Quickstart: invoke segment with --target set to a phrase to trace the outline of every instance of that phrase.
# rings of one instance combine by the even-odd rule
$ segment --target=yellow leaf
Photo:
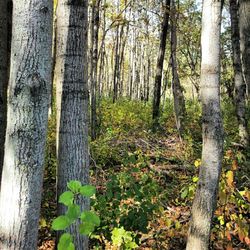
[[[195,167],[197,167],[198,168],[201,164],[201,160],[199,159],[197,159],[194,163]]]
[[[245,241],[247,245],[250,245],[250,241],[249,237],[245,237]]]
[[[167,227],[169,228],[171,226],[172,222],[172,220],[170,219],[166,219],[166,221],[165,222]]]
[[[232,188],[233,187],[234,175],[233,171],[228,171],[226,174],[227,182],[228,186]]]
[[[180,229],[181,227],[181,225],[179,221],[176,221],[175,226],[176,229]]]
[[[39,222],[40,227],[43,228],[47,226],[46,220],[43,218],[41,218]]]
[[[233,160],[232,165],[232,170],[237,170],[238,169],[238,165],[236,160]]]

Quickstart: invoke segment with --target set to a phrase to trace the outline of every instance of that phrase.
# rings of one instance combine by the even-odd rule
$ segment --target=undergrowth
[[[113,104],[110,99],[102,99],[98,106],[98,136],[96,140],[90,143],[91,175],[92,185],[96,186],[97,192],[95,197],[92,201],[92,205],[99,215],[101,223],[90,236],[92,249],[185,249],[190,212],[197,182],[202,146],[202,123],[201,108],[198,102],[186,101],[187,116],[185,120],[185,131],[181,141],[176,129],[172,103],[168,100],[161,115],[160,122],[160,129],[156,133],[152,133],[151,105],[147,103],[122,99]],[[219,190],[218,206],[214,217],[211,238],[211,249],[247,249],[250,243],[249,236],[249,209],[250,195],[249,190],[250,182],[249,178],[250,160],[249,152],[245,151],[238,145],[237,122],[233,105],[230,101],[226,100],[222,103],[225,139],[223,167]],[[45,181],[51,179],[54,186],[55,172],[55,146],[52,142],[55,138],[55,123],[54,118],[50,120],[49,138],[48,142]],[[43,220],[47,221],[40,227],[49,230],[53,212],[42,212]],[[49,203],[54,200],[45,192],[42,210],[51,210],[44,203]],[[51,189],[47,184],[45,188]]]

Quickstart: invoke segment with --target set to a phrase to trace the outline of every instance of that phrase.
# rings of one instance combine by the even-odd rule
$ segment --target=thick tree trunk
[[[38,0],[15,0],[13,4],[13,22],[10,77],[9,86],[7,124],[6,135],[5,152],[0,199],[0,249],[33,250],[37,248],[37,237],[42,188],[43,169],[46,135],[48,114],[49,98],[51,83],[51,72],[52,62],[51,58],[52,48],[52,1]]]
[[[244,82],[242,71],[241,59],[240,56],[240,41],[239,43],[240,38],[238,22],[238,8],[237,1],[235,0],[230,0],[230,6],[231,24],[232,36],[231,34],[232,40],[233,55],[234,77],[235,99],[235,100],[237,119],[238,117],[239,133],[239,134],[242,144],[246,146],[249,144],[249,136],[246,115],[246,86]]]
[[[57,89],[57,150],[58,163],[57,176],[57,192],[58,196],[67,189],[67,183],[71,180],[78,180],[85,184],[89,182],[89,168],[88,145],[88,107],[87,66],[87,29],[88,25],[87,18],[88,0],[76,1],[62,0],[58,2],[57,11],[57,40],[55,78]],[[78,234],[78,225],[77,223],[68,230],[74,237],[74,242],[77,250],[84,249],[88,249],[88,238]],[[66,207],[58,203],[58,215],[65,213]],[[89,205],[89,200],[80,200],[83,209],[88,209]]]
[[[221,1],[207,0],[203,0],[202,25],[202,35],[201,39],[202,49],[201,76],[201,95],[203,122],[203,133],[202,163],[200,169],[199,179],[192,209],[192,216],[188,235],[187,250],[205,250],[209,249],[209,244],[212,219],[216,205],[218,185],[221,171],[221,166],[223,151],[223,131],[220,106],[220,38],[221,16],[221,11],[222,5]]]
[[[240,45],[242,56],[242,61],[244,77],[245,83],[246,83],[248,99],[250,95],[250,1],[248,0],[239,0],[239,17],[240,37]]]
[[[96,112],[96,105],[97,81],[97,75],[98,55],[98,45],[99,25],[99,11],[101,0],[97,0],[93,3],[92,9],[92,13],[91,34],[91,84],[91,139],[94,140],[96,139],[97,119]]]
[[[157,62],[155,80],[154,90],[153,103],[153,116],[152,114],[153,122],[153,126],[155,129],[158,125],[159,111],[160,105],[161,91],[162,75],[164,59],[166,46],[166,41],[168,29],[168,24],[170,8],[170,0],[166,0],[164,7],[164,14],[161,33],[160,42],[160,46],[159,48]]]
[[[3,165],[4,155],[5,131],[6,132],[7,110],[7,94],[8,72],[8,41],[7,43],[8,35],[7,33],[8,31],[7,27],[8,23],[7,1],[0,1],[0,35],[1,33],[0,40],[0,146],[0,186],[1,184],[1,178]]]
[[[176,33],[178,16],[175,5],[175,0],[172,0],[171,24],[171,51],[172,77],[173,77],[172,81],[172,85],[174,101],[174,110],[177,129],[179,133],[180,137],[182,136],[184,127],[183,122],[184,122],[185,114],[185,101],[181,84],[180,83],[177,67],[176,49],[177,45],[177,35]]]

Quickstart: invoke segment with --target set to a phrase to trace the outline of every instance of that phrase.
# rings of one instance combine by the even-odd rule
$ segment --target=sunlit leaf
[[[94,186],[90,185],[84,185],[86,186],[82,186],[80,189],[81,196],[82,195],[88,197],[89,197],[93,196],[96,192],[96,188]]]
[[[63,230],[67,228],[71,223],[68,217],[66,216],[61,216],[57,217],[57,218],[53,220],[52,225],[52,229],[57,230]]]
[[[232,188],[233,187],[234,175],[233,171],[227,171],[226,175],[227,181],[228,186]]]
[[[74,193],[78,193],[79,192],[82,185],[81,186],[81,182],[77,181],[73,180],[75,181],[71,181],[67,183],[67,187]]]
[[[184,189],[184,190],[181,194],[181,198],[184,199],[187,197],[188,193],[188,189]]]
[[[72,205],[73,203],[74,195],[71,191],[67,191],[63,193],[62,193],[59,198],[59,203],[61,203],[67,206]]]

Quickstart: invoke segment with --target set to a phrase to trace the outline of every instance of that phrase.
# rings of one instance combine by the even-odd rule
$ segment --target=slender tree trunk
[[[250,1],[248,0],[239,0],[239,17],[240,37],[240,45],[242,56],[242,61],[244,77],[245,83],[246,83],[248,99],[250,95]]]
[[[184,122],[185,114],[185,101],[181,84],[180,83],[177,67],[176,49],[177,45],[177,36],[176,32],[178,16],[175,5],[175,0],[172,0],[171,29],[171,47],[172,75],[173,79],[172,84],[173,93],[174,101],[174,110],[177,129],[179,133],[180,137],[182,136],[184,127],[183,122]]]
[[[166,0],[164,7],[164,15],[163,19],[161,35],[160,40],[160,45],[158,54],[156,71],[155,80],[154,90],[153,105],[153,124],[154,130],[158,125],[159,111],[160,105],[161,91],[162,75],[164,59],[166,46],[166,41],[168,29],[168,24],[170,8],[170,0]]]
[[[187,250],[205,250],[209,249],[210,234],[213,216],[216,205],[218,185],[221,171],[221,165],[223,153],[223,131],[220,106],[220,37],[221,17],[222,1],[207,0],[203,0],[202,25],[202,33],[201,37],[202,51],[201,74],[201,95],[203,122],[203,133],[202,163],[200,169],[199,179],[192,209],[192,216],[188,235]]]
[[[91,139],[94,140],[96,139],[97,119],[96,112],[96,103],[97,83],[97,76],[98,56],[98,45],[99,25],[99,11],[101,0],[97,0],[93,3],[92,9],[92,13],[91,34],[91,73],[91,124]]]
[[[6,1],[0,1],[0,35],[1,33],[0,40],[0,146],[0,186],[1,184],[1,178],[3,165],[4,155],[5,134],[6,130],[7,114],[7,100],[8,66],[8,28],[8,19],[7,21],[8,15],[8,5],[7,7],[8,2]]]
[[[88,0],[76,1],[62,0],[58,2],[57,11],[57,40],[55,78],[57,89],[57,155],[58,159],[57,178],[57,192],[58,196],[66,190],[67,184],[70,180],[78,180],[85,184],[89,182],[89,168],[88,145],[88,88],[87,83],[88,77],[87,70],[87,41],[88,23],[87,18]],[[79,223],[70,227],[69,231],[74,237],[74,242],[77,250],[88,249],[88,241],[87,237],[79,235],[78,230]],[[89,205],[88,199],[78,199],[82,205],[82,209],[88,209]],[[65,213],[66,207],[58,203],[58,215]]]
[[[8,102],[7,127],[6,132],[5,152],[0,199],[0,250],[14,249],[19,250],[33,250],[37,248],[38,225],[41,199],[44,157],[47,125],[52,63],[51,57],[52,49],[52,1],[38,0],[15,0],[13,4],[13,24],[11,54],[11,63],[9,87]]]
[[[104,86],[105,74],[105,42],[101,42],[100,51],[100,57],[99,68],[98,85],[98,96],[100,100],[101,96],[105,90]],[[106,29],[106,0],[105,0],[102,2],[104,7],[103,6],[102,20],[103,18],[102,33],[103,37]]]
[[[114,66],[113,83],[113,102],[114,104],[117,99],[118,95],[118,82],[119,66],[119,24],[116,28],[116,40],[115,45],[114,62]]]
[[[246,146],[249,144],[249,136],[246,115],[246,86],[244,82],[242,71],[241,59],[240,56],[240,41],[239,43],[240,38],[238,22],[238,8],[237,1],[235,0],[230,0],[230,6],[231,24],[232,36],[231,34],[232,40],[233,56],[234,76],[235,100],[237,119],[238,117],[239,130],[239,134],[242,144]]]

